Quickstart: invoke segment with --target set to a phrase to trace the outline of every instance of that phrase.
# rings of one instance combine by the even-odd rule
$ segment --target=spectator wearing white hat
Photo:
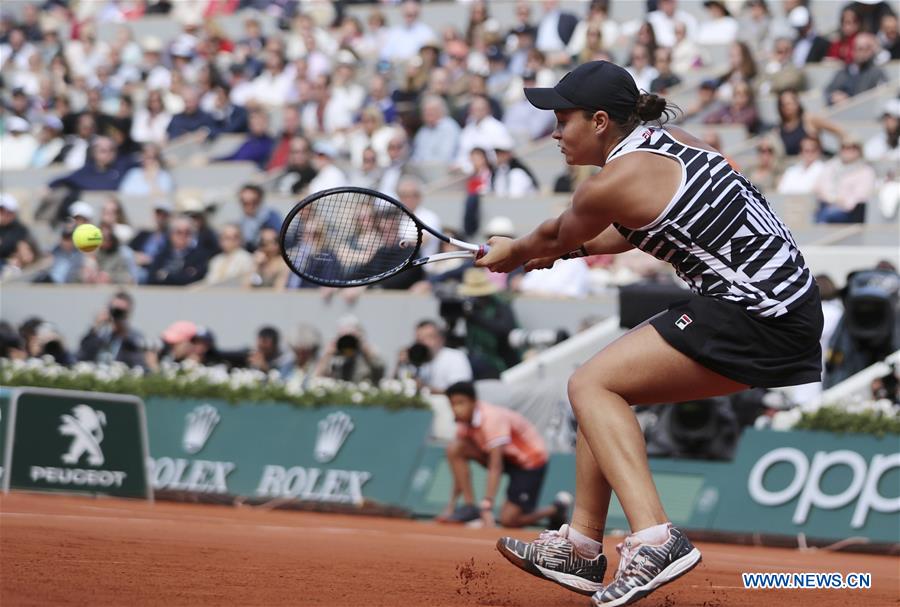
[[[313,146],[314,159],[313,164],[317,171],[316,177],[309,182],[308,195],[328,189],[345,185],[347,184],[347,175],[334,163],[338,153],[336,146],[325,140],[318,140]]]
[[[31,157],[29,165],[32,168],[41,168],[46,167],[61,160],[65,144],[61,135],[63,128],[62,121],[54,115],[49,114],[44,117],[44,121],[37,139],[38,145]]]
[[[412,0],[405,0],[401,8],[403,22],[390,28],[387,36],[385,45],[381,48],[380,58],[392,62],[401,62],[413,58],[425,43],[437,37],[432,28],[420,20],[420,9],[419,2]]]
[[[93,224],[96,220],[96,214],[93,206],[86,202],[81,200],[77,200],[70,205],[68,209],[68,216],[76,227],[83,224]]]
[[[494,145],[496,157],[496,165],[492,177],[491,188],[494,194],[501,197],[518,198],[537,192],[539,188],[537,180],[529,168],[520,161],[513,153],[515,145],[511,136],[506,136],[498,139]]]
[[[337,63],[332,77],[328,112],[338,117],[338,122],[332,128],[346,129],[352,126],[354,119],[361,109],[366,98],[366,89],[356,81],[356,65],[359,60],[352,52],[347,49],[343,49],[337,53]]]
[[[144,83],[147,90],[154,90],[158,89],[167,90],[170,88],[172,79],[170,70],[162,64],[162,58],[163,44],[160,39],[154,36],[148,36],[142,40],[143,60],[140,67],[143,74],[145,74]]]
[[[19,242],[30,239],[30,233],[27,227],[18,219],[19,205],[17,200],[12,195],[4,193],[0,193],[0,261],[9,257],[15,252]]]
[[[450,163],[455,157],[461,130],[457,123],[448,116],[448,108],[444,99],[436,95],[427,95],[423,98],[421,107],[423,124],[414,136],[412,158],[413,162],[428,163]]]
[[[895,98],[887,101],[882,109],[881,120],[884,130],[870,138],[864,145],[864,157],[871,162],[886,162],[900,163],[900,98]]]
[[[30,133],[30,125],[25,119],[12,115],[8,115],[5,120],[5,132],[0,138],[0,170],[21,170],[29,167],[31,158],[38,147],[38,140]]]
[[[815,29],[810,11],[806,6],[800,5],[792,9],[788,15],[788,23],[796,32],[796,37],[793,54],[793,62],[798,67],[802,67],[808,63],[818,63],[824,59],[828,51],[831,42],[819,35]]]

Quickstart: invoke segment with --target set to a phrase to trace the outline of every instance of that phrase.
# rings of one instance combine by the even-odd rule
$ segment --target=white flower
[[[351,398],[352,402],[357,403],[361,403],[364,399],[364,397],[362,393],[358,391],[354,391],[351,396]]]
[[[784,431],[793,428],[800,420],[802,416],[802,413],[799,408],[794,408],[789,410],[777,412],[772,418],[771,423],[771,428],[774,430]]]

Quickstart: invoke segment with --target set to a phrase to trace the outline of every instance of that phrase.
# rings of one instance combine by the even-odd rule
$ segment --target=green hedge
[[[880,437],[887,435],[900,435],[900,417],[880,410],[871,410],[855,412],[851,412],[836,406],[825,406],[812,413],[803,413],[800,420],[794,427],[796,429],[825,431],[836,433],[871,434]]]
[[[141,397],[203,398],[220,399],[233,403],[282,402],[305,408],[333,405],[368,407],[375,406],[393,410],[406,409],[427,409],[428,405],[409,382],[386,380],[377,386],[344,382],[321,378],[311,379],[306,386],[299,381],[281,381],[277,375],[242,369],[229,372],[219,368],[167,365],[158,373],[145,373],[139,369],[130,369],[121,364],[101,365],[80,362],[71,368],[62,367],[49,360],[12,361],[0,358],[0,387],[26,386],[129,394]]]

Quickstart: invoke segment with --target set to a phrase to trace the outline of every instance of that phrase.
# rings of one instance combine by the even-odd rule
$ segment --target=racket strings
[[[417,250],[421,235],[417,226],[399,206],[377,197],[361,192],[342,191],[324,195],[303,206],[291,219],[283,234],[286,257],[292,270],[302,277],[320,284],[343,286],[373,282],[375,278],[394,272],[405,266]]]

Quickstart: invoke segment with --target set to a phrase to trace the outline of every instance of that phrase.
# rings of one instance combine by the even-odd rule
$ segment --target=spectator
[[[413,162],[430,163],[440,163],[449,164],[455,157],[461,131],[456,121],[449,117],[447,104],[441,97],[434,95],[424,95],[422,102],[422,112],[423,124],[416,134],[413,143],[413,151],[412,158]]]
[[[190,219],[184,216],[175,218],[171,222],[169,232],[169,240],[153,260],[148,269],[148,284],[155,285],[178,286],[190,284],[202,280],[207,271],[210,253],[198,246],[194,226]]]
[[[409,148],[406,135],[402,132],[396,132],[387,145],[388,157],[388,163],[385,167],[377,189],[391,196],[399,196],[399,182],[405,177],[418,177],[418,171],[409,164]]]
[[[363,149],[371,148],[376,152],[378,166],[386,166],[390,161],[387,148],[391,139],[398,134],[399,130],[384,124],[382,111],[375,105],[365,107],[361,112],[359,124],[347,138],[347,146],[350,156],[351,164],[358,169],[362,166]]]
[[[705,0],[703,4],[707,11],[707,19],[700,22],[697,32],[697,43],[703,45],[720,45],[732,43],[738,38],[739,26],[738,21],[734,19],[722,0]]]
[[[328,189],[341,186],[346,185],[347,178],[345,174],[334,162],[338,152],[335,146],[325,140],[318,140],[313,146],[314,157],[313,164],[317,173],[315,177],[310,181],[307,194],[311,194]]]
[[[356,76],[355,67],[358,62],[357,58],[350,50],[343,49],[337,53],[336,59],[337,63],[334,71],[331,83],[329,104],[328,111],[339,118],[336,128],[345,129],[351,127],[355,118],[362,108],[366,97],[366,89],[356,82]]]
[[[70,366],[76,362],[76,358],[66,347],[65,342],[57,327],[49,322],[42,321],[34,325],[33,331],[29,331],[25,342],[25,346],[28,356],[32,358],[41,358],[49,355],[57,365]],[[22,334],[27,333],[23,329]]]
[[[466,354],[459,350],[447,347],[443,332],[435,320],[423,320],[416,324],[414,345],[400,351],[398,358],[399,367],[410,367],[419,387],[425,387],[432,393],[442,393],[452,384],[462,381],[472,381],[473,377],[472,369]]]
[[[792,63],[791,58],[793,51],[793,44],[790,39],[782,37],[775,40],[769,60],[765,62],[758,83],[758,91],[760,95],[766,95],[770,93],[779,94],[786,90],[801,91],[806,89],[806,76],[803,70]]]
[[[280,194],[302,194],[318,173],[313,165],[309,141],[304,136],[297,136],[291,140],[290,147],[284,172],[277,178],[274,190]]]
[[[729,104],[707,115],[703,122],[707,124],[740,124],[746,127],[749,134],[758,134],[762,127],[760,122],[752,89],[746,82],[740,82],[733,86],[732,100]]]
[[[248,114],[245,108],[234,103],[230,96],[230,90],[227,84],[215,84],[207,96],[209,100],[202,108],[213,118],[216,133],[244,133],[248,131]]]
[[[864,154],[867,161],[872,162],[884,162],[893,163],[895,169],[900,160],[900,99],[894,98],[888,100],[885,104],[881,115],[881,119],[884,130],[870,138],[864,145]]]
[[[672,63],[674,72],[678,74],[686,74],[691,70],[705,65],[709,62],[706,52],[692,39],[687,34],[688,29],[684,23],[676,22],[674,30],[675,43],[672,47]]]
[[[0,260],[4,260],[15,254],[19,242],[31,240],[30,230],[18,219],[19,204],[16,198],[9,194],[0,193]]]
[[[464,172],[470,172],[472,168],[469,156],[472,150],[477,147],[486,150],[492,150],[495,142],[504,137],[510,137],[509,133],[504,124],[492,116],[490,112],[490,105],[488,99],[480,95],[473,98],[469,108],[467,122],[461,133],[455,165]]]
[[[220,252],[218,236],[213,228],[209,225],[208,216],[210,208],[201,201],[196,195],[190,194],[186,194],[179,200],[178,209],[187,217],[192,221],[194,228],[199,248],[203,249],[212,257]]]
[[[522,144],[537,140],[551,133],[555,126],[555,117],[553,113],[541,110],[530,104],[522,92],[523,87],[533,87],[538,86],[536,73],[532,71],[526,71],[521,77],[521,84],[512,100],[507,94],[506,101],[506,110],[503,117],[503,124],[517,143]]]
[[[840,60],[846,64],[852,63],[853,59],[854,45],[854,41],[861,28],[860,17],[852,5],[848,5],[841,10],[840,27],[837,39],[832,42],[826,55],[826,57]]]
[[[636,44],[632,50],[628,67],[626,68],[629,73],[634,79],[639,90],[650,90],[651,84],[659,75],[658,71],[652,65],[648,47],[641,44]]]
[[[111,225],[102,223],[100,227],[103,237],[103,242],[95,254],[86,256],[81,268],[81,282],[88,284],[111,284],[122,285],[133,284],[137,282],[138,272],[133,253],[130,248],[120,243]]]
[[[62,152],[63,156],[62,161],[68,169],[75,170],[82,168],[87,163],[88,153],[91,143],[96,135],[96,122],[94,118],[91,114],[82,114],[77,117],[76,122],[75,133],[67,138],[65,147]],[[65,118],[63,121],[65,126]]]
[[[353,186],[373,189],[377,189],[380,182],[383,176],[383,171],[378,165],[377,154],[373,148],[369,147],[364,149],[362,157],[362,167],[352,170],[348,178],[348,183]]]
[[[817,115],[806,113],[801,102],[798,93],[792,90],[787,90],[779,93],[777,101],[780,121],[779,132],[786,156],[795,156],[800,153],[800,144],[803,139],[810,137],[817,139],[821,131],[828,131],[842,138],[844,134],[843,129],[837,124]]]
[[[280,51],[268,50],[264,54],[265,66],[262,72],[252,81],[248,99],[266,107],[279,107],[284,106],[288,99],[292,89],[295,76],[294,68],[286,65],[285,59]]]
[[[539,185],[532,171],[518,158],[514,154],[514,143],[511,137],[499,139],[494,146],[497,162],[491,178],[491,189],[495,195],[503,197],[520,198],[539,191]]]
[[[442,230],[440,218],[431,210],[421,206],[423,197],[422,188],[422,183],[417,177],[407,176],[399,180],[397,188],[398,200],[424,224],[439,232]],[[423,235],[423,240],[419,253],[423,256],[429,256],[437,253],[439,246],[439,241],[426,231]],[[416,227],[410,222],[404,221],[400,231],[407,233],[408,237],[415,238]]]
[[[37,276],[35,282],[42,283],[67,284],[77,282],[80,276],[81,266],[84,260],[84,255],[74,245],[71,238],[75,226],[70,222],[63,226],[57,242],[52,251],[52,260],[48,269]]]
[[[381,74],[376,73],[369,80],[368,96],[363,103],[363,107],[375,106],[381,110],[384,124],[393,124],[397,117],[397,109],[390,93],[390,85],[386,76]]]
[[[115,195],[108,195],[104,201],[101,210],[101,215],[100,222],[109,224],[113,230],[120,242],[130,243],[135,234],[134,230],[129,223],[121,203]]]
[[[793,61],[796,66],[802,67],[808,63],[819,63],[824,59],[830,46],[829,41],[818,34],[815,29],[809,9],[802,4],[792,9],[788,15],[788,23],[794,28],[796,35],[793,57]]]
[[[49,184],[49,188],[67,187],[76,191],[118,190],[121,183],[126,173],[133,163],[130,159],[119,157],[114,143],[109,137],[98,137],[93,142],[91,148],[91,157],[85,166],[66,176],[52,180]]]
[[[558,0],[544,0],[542,4],[544,13],[537,26],[535,42],[535,49],[547,54],[564,52],[571,39],[579,19],[573,14],[560,10]]]
[[[19,277],[24,273],[32,269],[34,265],[41,261],[41,253],[35,242],[29,238],[17,241],[15,250],[12,255],[5,259],[0,259],[0,281],[12,279]]]
[[[23,118],[8,115],[5,120],[5,131],[0,137],[0,168],[5,171],[25,169],[29,166],[31,159],[38,147],[38,140],[31,134],[29,123]]]
[[[460,310],[442,311],[448,327],[454,328],[460,320],[465,320],[465,343],[473,370],[476,379],[497,378],[503,371],[519,362],[519,355],[509,344],[508,337],[511,330],[517,326],[515,315],[509,303],[499,295],[497,287],[490,281],[482,268],[470,268],[464,273],[463,281],[458,290],[458,295],[470,302],[462,305]]]
[[[664,95],[672,88],[678,86],[681,82],[681,78],[672,71],[672,50],[663,46],[656,49],[654,66],[659,74],[651,81],[649,91],[653,93]]]
[[[316,366],[315,376],[324,377],[357,383],[365,381],[376,385],[383,377],[385,368],[384,362],[366,338],[363,328],[355,317],[347,316],[340,320],[336,337],[329,342]]]
[[[236,224],[228,224],[221,229],[219,236],[219,245],[221,252],[213,257],[210,262],[208,271],[204,279],[205,284],[214,284],[245,279],[254,271],[255,267],[252,255],[243,248],[243,244],[240,226]]]
[[[270,172],[281,168],[287,166],[291,143],[295,138],[302,135],[302,129],[300,123],[300,116],[298,108],[293,105],[289,105],[284,108],[282,119],[282,127],[281,132],[275,140],[273,146],[273,150],[267,163],[266,170]]]
[[[247,363],[249,367],[268,373],[272,371],[277,371],[280,377],[288,377],[294,365],[293,354],[290,350],[282,350],[280,343],[280,332],[272,326],[264,326],[257,332],[256,347],[248,355]]]
[[[882,17],[881,21],[880,28],[877,34],[878,41],[882,49],[882,54],[877,61],[880,63],[900,59],[900,32],[898,32],[898,16],[887,14]]]
[[[98,314],[93,325],[81,341],[78,360],[103,363],[121,362],[131,367],[146,367],[144,336],[130,325],[130,318],[134,309],[134,301],[128,293],[121,291],[113,296],[107,307]]]
[[[44,121],[38,136],[37,146],[31,157],[29,164],[30,168],[43,168],[62,161],[66,145],[61,135],[63,127],[62,121],[54,115],[49,114],[44,117]]]
[[[800,144],[799,161],[786,169],[778,185],[777,193],[788,195],[807,195],[812,194],[825,165],[821,157],[821,150],[818,139],[811,137],[805,137]]]
[[[253,254],[254,270],[247,278],[245,285],[254,287],[271,288],[282,290],[286,287],[291,272],[281,256],[279,244],[279,234],[277,230],[269,227],[263,227],[260,231],[258,248]]]
[[[814,189],[818,202],[818,208],[815,218],[816,223],[863,223],[865,219],[866,206],[874,191],[876,175],[874,170],[862,158],[861,144],[849,138],[842,143],[840,155],[826,162]]]
[[[825,89],[827,103],[830,105],[841,102],[860,93],[871,89],[887,81],[887,77],[883,70],[875,64],[874,60],[878,52],[877,40],[873,34],[861,33],[856,36],[854,41],[852,62],[837,72],[832,80]]]
[[[529,272],[521,276],[513,284],[514,289],[523,294],[558,297],[584,297],[589,294],[590,286],[590,271],[585,259],[558,260],[550,269]]]
[[[861,24],[861,30],[870,33],[875,33],[878,29],[880,23],[882,23],[885,16],[893,16],[895,13],[890,2],[883,0],[856,0],[849,5],[854,9],[859,17]]]
[[[30,57],[36,50],[33,45],[29,43],[24,28],[18,25],[10,30],[4,38],[4,42],[0,45],[0,68],[4,71],[26,71]]]
[[[319,331],[313,326],[302,322],[297,328],[290,342],[290,347],[294,354],[293,365],[284,377],[286,381],[297,382],[304,388],[308,385],[310,379],[314,377],[317,364],[318,354],[321,344],[321,336]]]
[[[149,143],[164,144],[167,139],[167,129],[172,119],[172,115],[165,110],[161,90],[150,90],[147,95],[145,107],[138,110],[132,123],[131,132],[131,138],[138,143]]]
[[[764,192],[774,190],[779,181],[781,173],[782,157],[779,144],[772,137],[764,136],[756,146],[756,160],[748,175],[749,181]]]
[[[247,161],[255,163],[260,170],[264,170],[274,147],[274,141],[268,132],[268,117],[263,111],[252,111],[249,115],[249,131],[248,138],[232,153],[214,160],[221,161]]]
[[[434,30],[419,19],[420,13],[420,7],[418,2],[411,0],[405,0],[402,4],[401,8],[403,23],[390,28],[384,44],[381,48],[380,58],[396,64],[413,58],[419,51],[422,45],[436,37]]]
[[[616,46],[619,38],[619,25],[609,17],[609,0],[591,0],[586,18],[579,21],[567,46],[567,53],[578,64],[594,59],[595,53]],[[590,51],[590,54],[586,53],[586,49]]]
[[[167,245],[170,220],[173,209],[172,205],[166,200],[157,200],[154,204],[154,215],[155,227],[151,230],[141,230],[130,243],[130,247],[135,253],[135,259],[139,267],[139,281],[142,285],[147,282],[146,270],[154,260]]]
[[[185,88],[181,94],[184,104],[184,110],[173,116],[166,130],[168,139],[171,140],[202,129],[208,134],[214,134],[216,130],[216,125],[211,115],[199,108],[200,95],[195,88]]]
[[[747,0],[744,5],[744,13],[739,19],[738,39],[747,43],[751,48],[764,49],[768,47],[773,30],[773,21],[766,0]]]
[[[125,175],[119,187],[120,194],[127,196],[163,196],[171,194],[175,188],[174,181],[165,164],[159,145],[152,143],[148,143],[143,146],[141,165],[130,169]]]
[[[657,10],[648,13],[647,20],[653,28],[656,40],[659,45],[672,48],[676,43],[675,29],[677,23],[682,23],[686,28],[687,38],[695,40],[698,25],[696,20],[691,14],[677,9],[677,0],[658,0],[657,5]]]
[[[254,184],[245,184],[239,192],[239,199],[242,211],[240,225],[245,247],[252,252],[257,248],[260,236],[260,231],[266,227],[276,231],[280,229],[282,220],[277,211],[264,205],[264,194],[262,189]]]

